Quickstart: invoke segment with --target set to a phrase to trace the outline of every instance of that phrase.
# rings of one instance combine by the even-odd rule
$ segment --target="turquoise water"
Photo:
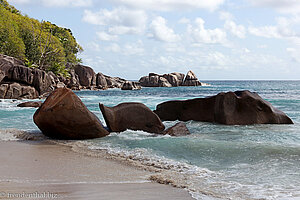
[[[107,106],[113,106],[123,102],[140,102],[145,104],[153,110],[157,104],[169,100],[211,96],[221,92],[241,90],[248,90],[256,92],[265,99],[269,101],[276,107],[283,111],[294,121],[295,125],[262,125],[240,126],[229,126],[191,121],[187,122],[187,126],[192,134],[189,136],[173,138],[165,136],[156,136],[140,131],[132,131],[128,130],[119,134],[113,133],[107,137],[86,141],[89,146],[94,149],[108,149],[111,153],[129,155],[142,162],[152,162],[156,165],[167,165],[181,170],[184,179],[177,181],[191,190],[195,198],[202,199],[300,199],[300,81],[205,81],[213,86],[199,87],[157,88],[144,88],[139,91],[122,91],[118,89],[103,91],[80,91],[76,93],[88,107],[92,111],[104,122],[98,104],[100,102]],[[35,109],[30,108],[17,108],[16,106],[20,101],[3,100],[0,104],[0,124],[1,130],[7,129],[36,130],[37,128],[31,119]],[[167,128],[177,122],[164,122]]]

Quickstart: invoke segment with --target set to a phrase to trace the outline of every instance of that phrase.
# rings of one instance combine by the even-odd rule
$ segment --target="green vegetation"
[[[82,51],[82,47],[75,40],[70,29],[63,28],[49,22],[44,21],[40,22],[27,16],[22,15],[20,11],[8,4],[7,0],[0,0],[0,53],[24,60],[26,66],[40,69],[48,71],[52,71],[56,74],[60,74],[64,76],[68,76],[67,70],[65,67],[66,63],[70,63],[77,64],[81,60],[77,58],[77,54]]]

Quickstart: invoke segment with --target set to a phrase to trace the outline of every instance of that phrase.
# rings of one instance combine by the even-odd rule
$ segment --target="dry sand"
[[[12,141],[8,142],[0,142],[0,199],[31,199],[56,199],[106,199],[110,200],[119,199],[132,200],[139,199],[173,199],[192,199],[187,191],[169,186],[151,182],[147,179],[152,173],[137,168],[120,163],[120,162],[99,157],[91,157],[72,151],[69,147],[40,141],[30,142],[25,142]]]

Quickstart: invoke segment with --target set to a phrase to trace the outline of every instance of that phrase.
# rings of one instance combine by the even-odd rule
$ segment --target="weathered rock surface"
[[[187,127],[186,127],[185,123],[181,122],[178,122],[178,123],[171,127],[167,129],[163,132],[164,135],[177,136],[185,136],[191,134]]]
[[[126,80],[118,77],[112,77],[105,75],[104,74],[107,84],[108,88],[121,88],[124,83],[125,81],[126,83]]]
[[[108,84],[107,83],[106,78],[102,73],[98,73],[96,77],[96,86],[100,89],[106,89],[108,88]]]
[[[80,83],[78,75],[76,74],[74,69],[70,69],[69,71],[70,77],[69,81],[68,79],[66,83],[67,87],[73,90],[79,90],[80,87]]]
[[[158,116],[148,108],[148,107],[141,103],[122,103],[118,105],[113,107],[107,107],[102,104],[99,104],[101,110],[107,125],[109,129],[113,132],[120,132],[124,131],[128,129],[135,130],[141,130],[152,133],[156,133],[161,134],[165,127],[162,123]]]
[[[141,87],[139,82],[125,81],[123,84],[121,89],[124,90],[140,90],[141,88]]]
[[[237,91],[235,92],[219,93],[218,95],[205,98],[199,98],[181,101],[170,101],[159,104],[154,112],[164,121],[167,120],[172,121],[176,120],[185,121],[191,120],[207,122],[213,122],[222,124],[233,125],[263,124],[293,124],[292,120],[284,113],[275,108],[268,102],[261,98],[257,93],[253,93],[249,91]]]
[[[93,69],[87,66],[81,65],[78,64],[73,67],[77,75],[81,86],[88,87],[96,85],[96,74]]]
[[[30,86],[22,85],[18,83],[12,82],[8,82],[10,83],[2,83],[0,86],[0,98],[5,99],[22,99],[20,98],[33,99],[39,97],[39,94],[35,88]]]
[[[149,75],[147,76],[141,77],[139,81],[142,87],[169,87],[188,86],[201,86],[201,84],[200,82],[192,71],[189,71],[187,74],[186,78],[184,80],[185,75],[184,74],[175,72],[173,73],[161,75],[153,73],[149,73]]]
[[[0,54],[0,82],[1,88],[1,92],[0,98],[35,98],[44,93],[52,90],[52,80],[50,76],[44,71],[37,69],[33,69],[23,66],[24,64],[23,62],[15,58]]]
[[[59,139],[90,139],[94,138],[103,137],[110,133],[105,129],[103,127],[99,119],[91,112],[87,108],[77,96],[70,89],[64,88],[59,88],[53,92],[47,98],[40,108],[36,111],[33,118],[35,123],[44,134],[52,138]]]
[[[195,74],[191,71],[189,71],[185,77],[184,82],[181,84],[184,86],[201,86],[200,80],[199,82],[198,79]]]
[[[32,107],[36,108],[40,107],[43,103],[42,101],[28,101],[30,102],[26,102],[18,104],[17,107]]]
[[[159,87],[172,87],[172,86],[168,81],[167,79],[163,77],[159,77],[158,84]]]

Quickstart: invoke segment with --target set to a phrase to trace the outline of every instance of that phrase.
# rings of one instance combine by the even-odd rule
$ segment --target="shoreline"
[[[116,160],[106,158],[102,155],[95,156],[91,156],[75,151],[68,146],[62,145],[49,141],[0,141],[0,158],[2,162],[0,166],[0,193],[1,191],[0,199],[20,199],[21,195],[36,193],[40,195],[44,193],[54,194],[60,199],[121,199],[153,199],[193,199],[187,191],[167,185],[159,184],[148,179],[154,173]],[[8,196],[8,194],[14,195],[16,196]]]

